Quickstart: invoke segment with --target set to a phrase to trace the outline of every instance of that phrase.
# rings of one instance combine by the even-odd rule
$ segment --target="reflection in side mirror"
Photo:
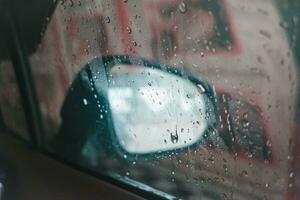
[[[100,153],[124,157],[147,157],[151,154],[168,155],[172,152],[177,153],[196,147],[203,144],[207,144],[218,139],[214,131],[217,126],[217,118],[216,95],[208,83],[193,77],[176,68],[153,63],[148,61],[127,56],[109,56],[92,59],[83,69],[73,83],[64,103],[61,113],[63,122],[58,136],[53,139],[53,149],[61,153],[70,160],[78,160],[82,157],[89,157],[96,156],[90,160],[96,160]]]
[[[177,74],[150,67],[119,64],[112,67],[109,72],[109,84],[107,92],[115,136],[114,138],[124,152],[130,154],[138,154],[161,153],[167,151],[172,151],[189,147],[195,144],[201,143],[205,133],[215,120],[215,115],[213,103],[209,97],[204,85],[200,84],[195,84],[188,79],[182,77]]]

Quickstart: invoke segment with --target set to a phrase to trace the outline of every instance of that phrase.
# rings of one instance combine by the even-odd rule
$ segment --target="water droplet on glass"
[[[73,0],[70,0],[70,7],[73,7],[74,5],[74,4]]]
[[[137,46],[137,42],[135,41],[131,41],[131,42],[133,46]]]
[[[111,23],[109,22],[111,21],[109,16],[106,16],[105,18],[105,22],[107,23]]]
[[[84,97],[83,102],[83,104],[86,105],[88,104],[87,98],[86,100]]]
[[[184,14],[185,12],[186,14],[187,9],[186,4],[183,2],[182,1],[179,5],[179,11]]]
[[[244,128],[248,128],[250,124],[250,122],[246,120],[243,120],[242,123],[242,127]]]
[[[131,28],[127,26],[126,29],[128,34],[131,34],[132,32]]]
[[[247,177],[248,176],[248,172],[245,170],[243,170],[242,173],[243,176]]]
[[[170,132],[172,133],[170,133],[171,142],[174,144],[176,144],[178,141],[178,136],[177,129],[175,133]]]
[[[270,140],[268,140],[267,139],[266,144],[268,147],[272,147],[272,144]]]
[[[201,84],[197,84],[197,86],[200,90],[201,93],[205,93],[206,90],[205,89]]]
[[[263,36],[269,39],[271,39],[271,35],[268,31],[264,30],[260,30],[259,33]]]

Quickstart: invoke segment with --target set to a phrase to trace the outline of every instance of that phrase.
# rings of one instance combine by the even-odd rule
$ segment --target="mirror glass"
[[[196,85],[180,76],[157,69],[146,67],[127,65],[117,65],[110,70],[108,97],[115,131],[118,142],[126,152],[133,154],[143,154],[167,151],[190,146],[200,140],[208,126],[207,110],[205,100],[204,88],[200,85]]]

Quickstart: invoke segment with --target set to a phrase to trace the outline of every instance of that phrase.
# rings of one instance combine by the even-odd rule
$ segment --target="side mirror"
[[[186,74],[182,71],[173,67],[153,63],[143,59],[132,58],[128,56],[108,56],[110,57],[95,58],[87,65],[81,73],[82,82],[93,94],[88,98],[96,98],[100,109],[92,108],[93,116],[97,116],[101,120],[105,121],[105,135],[110,141],[113,150],[124,157],[148,156],[173,152],[181,152],[186,149],[198,146],[205,143],[205,137],[209,137],[216,124],[216,116],[215,94],[209,84],[204,81]],[[87,115],[82,120],[78,120],[78,124],[82,121],[95,121],[95,119],[85,120],[91,116]],[[85,96],[83,104],[87,104],[95,99],[90,100]],[[94,128],[92,132],[99,132]],[[84,116],[80,113],[74,115]],[[71,124],[75,127],[77,122]],[[66,121],[63,115],[63,123]],[[90,124],[85,127],[93,127]],[[76,89],[75,85],[72,89]],[[67,130],[64,132],[71,132]]]

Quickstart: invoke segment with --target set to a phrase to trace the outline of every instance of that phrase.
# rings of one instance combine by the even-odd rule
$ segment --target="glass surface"
[[[173,74],[167,73],[160,70],[137,66],[117,65],[113,67],[111,74],[111,83],[108,92],[108,98],[111,106],[114,126],[118,142],[126,152],[134,154],[142,154],[163,152],[191,146],[200,140],[207,128],[208,120],[207,115],[208,111],[206,103],[200,89],[198,91],[197,86],[187,80]]]
[[[29,141],[29,137],[24,110],[21,99],[20,95],[20,91],[18,86],[17,79],[15,75],[12,63],[9,61],[2,61],[0,64],[0,122],[0,126],[3,125],[7,129],[11,131],[24,140]]]
[[[48,150],[98,173],[131,179],[182,199],[236,199],[240,200],[267,199],[300,199],[299,110],[299,96],[300,2],[296,0],[132,0],[103,0],[91,1],[74,0],[58,2],[54,15],[50,19],[42,40],[37,50],[30,58],[41,109],[47,132],[44,138]],[[131,160],[127,154],[120,157],[116,156],[111,145],[102,143],[107,133],[101,124],[104,119],[106,108],[99,104],[93,94],[85,91],[79,95],[71,85],[78,77],[79,71],[96,56],[124,54],[143,58],[178,68],[186,73],[209,83],[216,92],[217,116],[218,126],[202,144],[185,152],[171,151],[165,156],[156,155],[145,160],[138,156]],[[77,119],[84,115],[77,112],[84,110],[91,116],[95,115],[97,123],[90,126],[89,134],[85,134]],[[69,115],[61,111],[67,94],[71,94],[79,100]],[[125,88],[114,101],[128,101],[122,106],[123,111],[128,110],[129,102],[127,97],[136,93]],[[73,130],[69,135],[60,135],[62,115],[69,119],[69,123]],[[169,113],[180,113],[184,108],[176,105],[180,104],[179,99],[172,98]],[[162,127],[164,122],[158,120],[169,114],[161,110],[162,115],[155,119],[158,126],[149,126],[141,133],[146,134],[156,127]],[[145,84],[144,94],[157,102],[161,99]],[[188,112],[187,119],[178,118],[177,131],[181,132],[182,123],[193,116],[196,110]],[[56,148],[51,145],[59,137],[62,145],[68,145],[69,150]],[[144,110],[149,110],[148,106],[155,103],[141,100]],[[122,115],[117,115],[132,124],[133,116]],[[129,81],[138,79],[133,71],[128,74]],[[159,85],[151,85],[155,90],[166,87],[166,83]],[[136,121],[142,121],[151,116],[144,114]],[[130,127],[126,124],[123,130],[119,126],[118,134]],[[153,75],[147,79],[153,82],[157,77]],[[176,118],[172,117],[175,126],[172,130],[176,132]],[[159,110],[163,103],[151,108]],[[81,119],[86,123],[91,123],[92,119]],[[135,143],[142,140],[132,140],[127,143]],[[91,112],[99,108],[99,113]]]

